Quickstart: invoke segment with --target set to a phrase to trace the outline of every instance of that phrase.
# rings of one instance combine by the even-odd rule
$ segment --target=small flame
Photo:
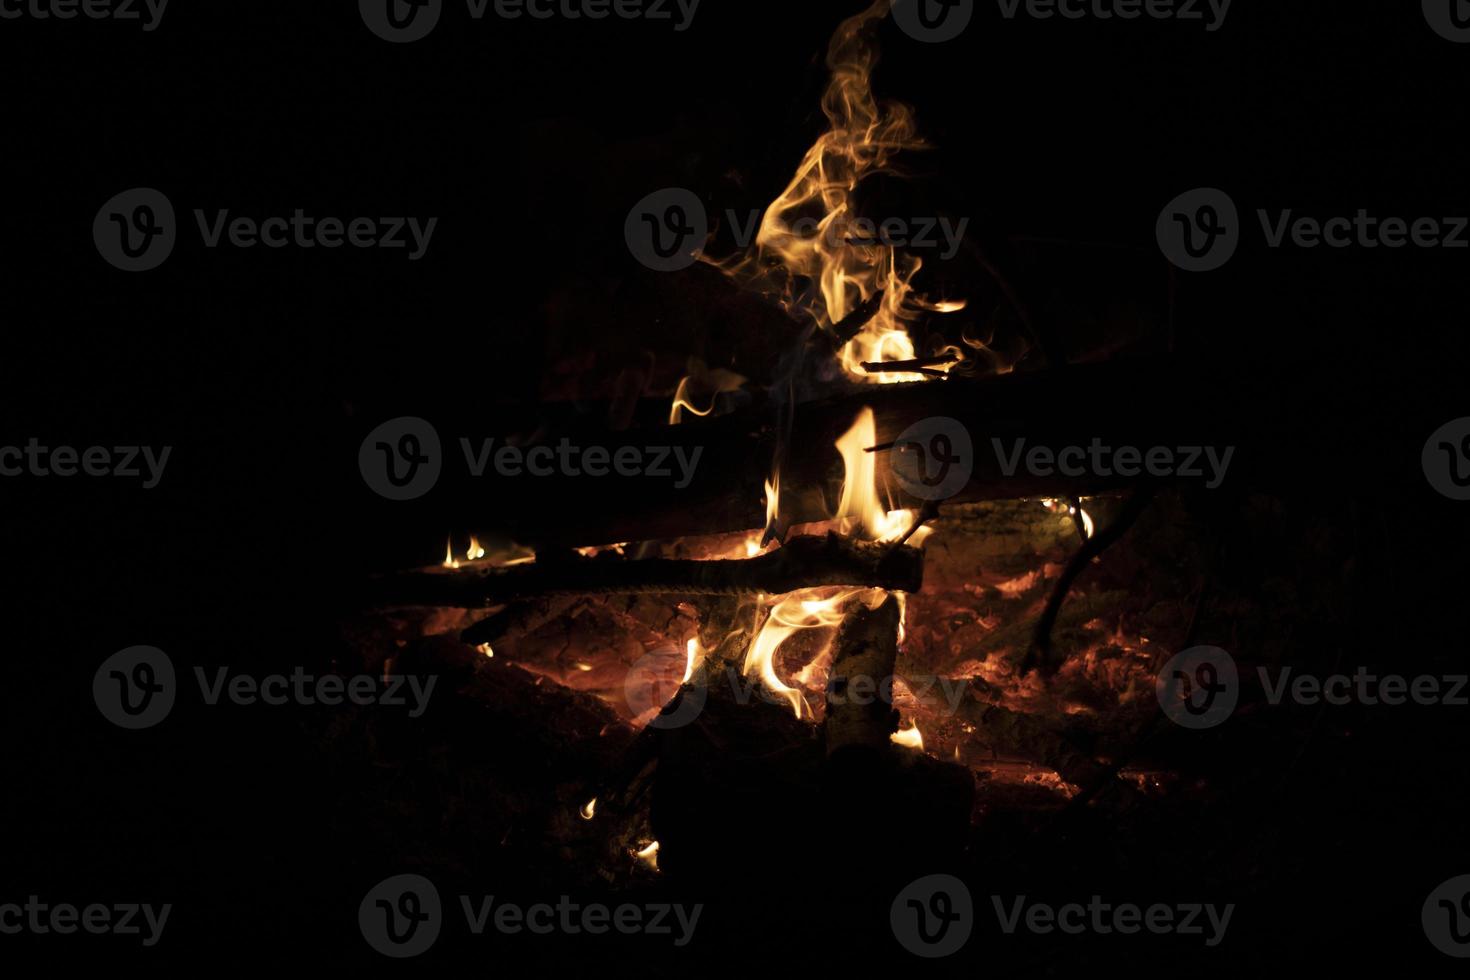
[[[689,683],[696,667],[703,656],[701,648],[697,637],[692,637],[687,641],[686,652],[687,656],[686,663],[686,668],[680,685]]]
[[[642,861],[652,870],[658,870],[657,857],[660,846],[658,841],[654,840],[646,846],[636,852],[637,858]]]
[[[922,751],[924,750],[923,736],[915,723],[913,727],[892,733],[889,740],[894,744]]]
[[[459,561],[455,558],[452,545],[452,539],[447,539],[446,544],[446,552],[442,567],[453,569],[458,569],[460,565]]]
[[[580,816],[585,820],[590,820],[594,818],[596,811],[597,797],[591,799],[579,809]]]
[[[469,546],[466,552],[466,559],[471,561],[485,558],[486,553],[484,548],[480,545],[475,537],[471,535]]]
[[[766,514],[766,520],[762,542],[767,541],[776,535],[779,512],[780,482],[779,473],[774,473],[772,478],[764,482]]]
[[[476,648],[477,651],[488,658],[493,658],[494,656],[493,648],[489,642],[485,642],[479,644]]]

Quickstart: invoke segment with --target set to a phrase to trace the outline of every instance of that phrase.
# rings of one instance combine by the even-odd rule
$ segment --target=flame
[[[810,629],[832,629],[841,623],[848,603],[853,600],[864,601],[871,609],[882,603],[887,593],[880,589],[858,589],[823,587],[798,590],[773,599],[766,616],[748,650],[742,669],[744,676],[757,675],[768,690],[784,698],[790,703],[797,718],[809,717],[811,712],[801,691],[785,684],[775,672],[775,654],[784,641],[797,632]],[[827,657],[830,638],[806,668],[810,667]],[[794,677],[801,683],[809,682],[811,671],[805,668]]]
[[[597,798],[595,797],[591,799],[579,809],[580,816],[585,820],[590,820],[594,818],[596,810]]]
[[[779,472],[775,472],[764,484],[766,512],[766,522],[762,541],[768,540],[775,535],[779,513],[780,481]]]
[[[680,685],[689,683],[698,664],[704,657],[697,637],[691,637],[687,643],[686,651],[687,655],[685,672]]]
[[[678,383],[669,414],[669,424],[679,424],[682,420],[682,413],[686,411],[698,417],[708,416],[714,411],[720,394],[739,390],[747,380],[744,376],[722,369],[709,369],[699,359],[691,359],[688,366],[688,373]],[[701,410],[691,400],[691,387],[709,391],[709,406]]]
[[[451,539],[446,540],[446,552],[442,567],[453,569],[457,569],[461,566],[459,562],[454,556]]]
[[[471,535],[469,546],[466,553],[466,559],[471,561],[484,558],[486,553],[484,548],[480,545],[475,537]]]
[[[929,375],[915,371],[869,373],[860,366],[865,362],[904,361],[917,357],[908,327],[926,312],[947,313],[964,308],[963,301],[933,301],[917,293],[912,283],[923,262],[873,237],[873,225],[857,210],[856,193],[863,180],[875,175],[896,173],[892,159],[901,152],[926,148],[907,105],[876,101],[870,81],[878,55],[870,28],[887,14],[889,0],[877,0],[868,9],[842,23],[831,40],[826,60],[832,74],[821,103],[829,127],[807,151],[789,184],[766,209],[752,249],[716,265],[727,274],[763,292],[776,292],[783,308],[811,318],[821,330],[832,330],[881,293],[881,300],[840,352],[840,362],[854,380],[884,383],[925,380]],[[930,370],[947,371],[965,355],[957,348],[946,348],[958,359]]]
[[[658,870],[657,860],[657,856],[660,846],[658,841],[655,840],[636,852],[636,857],[647,865],[652,870]]]
[[[1069,516],[1077,516],[1081,519],[1083,538],[1087,539],[1093,536],[1095,528],[1094,521],[1085,508],[1052,498],[1043,498],[1041,502],[1043,506],[1054,513],[1064,511]]]
[[[918,750],[922,752],[924,748],[923,737],[916,723],[912,727],[892,733],[889,740],[894,744]]]
[[[493,658],[494,656],[493,648],[489,642],[485,642],[477,645],[476,650],[488,658]]]

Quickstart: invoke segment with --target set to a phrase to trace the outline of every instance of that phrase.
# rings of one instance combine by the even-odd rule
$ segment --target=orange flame
[[[901,152],[925,148],[909,108],[897,102],[877,102],[870,84],[878,54],[869,29],[887,14],[889,0],[878,0],[870,8],[840,24],[830,43],[826,63],[833,73],[821,103],[830,127],[807,151],[790,183],[765,211],[751,251],[716,264],[730,276],[764,292],[776,292],[784,309],[810,317],[821,328],[829,331],[882,292],[877,308],[841,350],[841,365],[853,379],[872,382],[922,381],[927,375],[909,370],[869,374],[861,366],[864,362],[903,361],[917,357],[907,327],[926,312],[950,313],[965,307],[962,301],[932,301],[917,293],[911,283],[923,263],[874,238],[871,225],[857,210],[856,193],[864,178],[894,173],[893,158]],[[946,372],[954,363],[934,367]],[[957,347],[945,351],[963,357]],[[816,283],[816,295],[805,284]]]

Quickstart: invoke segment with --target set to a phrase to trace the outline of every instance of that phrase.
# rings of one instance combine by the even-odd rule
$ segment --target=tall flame
[[[926,148],[907,105],[876,101],[870,81],[878,57],[870,28],[887,14],[890,0],[877,0],[870,8],[840,24],[830,43],[826,62],[832,73],[821,103],[830,128],[808,149],[790,183],[765,211],[751,251],[716,264],[735,278],[764,291],[775,290],[787,311],[807,315],[823,330],[832,330],[882,293],[876,307],[844,345],[840,358],[844,370],[855,380],[886,382],[925,380],[928,375],[916,371],[866,372],[863,362],[908,361],[917,355],[907,327],[926,312],[952,312],[965,306],[961,301],[935,302],[917,293],[912,284],[923,263],[878,239],[872,222],[857,210],[856,193],[864,178],[894,172],[893,158],[901,152]],[[931,368],[947,372],[953,362]]]

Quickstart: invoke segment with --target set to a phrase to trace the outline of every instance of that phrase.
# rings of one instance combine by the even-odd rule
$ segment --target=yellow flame
[[[780,481],[779,472],[773,473],[772,478],[764,482],[766,513],[765,535],[771,535],[776,527],[779,513]]]
[[[446,540],[446,552],[442,567],[456,569],[460,567],[460,563],[454,556],[452,545],[452,538]]]
[[[703,656],[701,648],[697,637],[692,637],[687,641],[686,652],[686,668],[680,685],[689,683],[696,667]]]
[[[590,820],[594,818],[596,810],[597,798],[591,799],[579,809],[580,816],[585,820]]]
[[[926,148],[908,107],[894,102],[878,103],[871,89],[871,76],[878,57],[870,28],[887,14],[889,0],[877,0],[867,10],[841,23],[830,43],[826,62],[832,73],[821,103],[830,126],[805,153],[792,180],[765,211],[752,250],[717,265],[727,274],[765,292],[776,292],[785,309],[811,317],[821,329],[831,329],[882,292],[877,308],[844,347],[839,359],[852,379],[884,383],[925,380],[927,375],[910,370],[868,374],[860,365],[864,362],[911,360],[917,355],[907,327],[926,312],[948,313],[963,308],[963,301],[931,301],[916,292],[911,282],[922,266],[921,261],[875,238],[873,224],[857,211],[856,192],[864,178],[894,172],[893,158],[901,152]],[[933,369],[947,372],[952,364],[938,365]],[[816,283],[817,296],[807,286]]]
[[[486,553],[484,548],[480,545],[475,537],[471,535],[469,546],[466,553],[466,559],[471,561],[484,558]]]
[[[476,647],[477,651],[488,658],[493,658],[494,654],[493,649],[490,643],[486,642],[480,644]]]
[[[657,855],[660,847],[659,842],[655,840],[636,852],[637,858],[642,861],[653,870],[658,870]]]
[[[920,751],[924,750],[923,736],[918,727],[915,723],[913,727],[892,733],[890,739],[892,743]]]
[[[876,484],[876,453],[864,451],[876,444],[876,427],[873,411],[865,406],[858,414],[852,426],[834,443],[843,461],[844,477],[836,517],[840,519],[849,519],[862,529],[864,537],[879,541],[886,536],[898,536],[908,527],[902,519],[890,520],[888,512],[879,502]]]
[[[814,629],[832,629],[841,623],[847,603],[854,600],[862,601],[874,609],[888,594],[879,589],[835,589],[824,587],[798,590],[772,599],[767,614],[747,652],[741,671],[746,676],[759,676],[766,689],[786,699],[798,718],[810,716],[811,712],[801,691],[786,684],[775,672],[775,654],[785,640],[799,631]],[[831,636],[808,667],[826,657]],[[810,671],[804,669],[795,676],[803,684],[809,679]]]

